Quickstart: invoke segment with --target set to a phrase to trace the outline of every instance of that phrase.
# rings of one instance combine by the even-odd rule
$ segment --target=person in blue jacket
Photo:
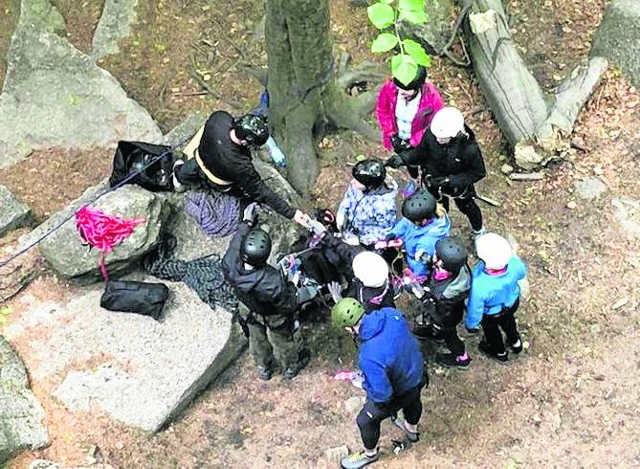
[[[425,190],[420,190],[409,197],[402,203],[402,218],[397,221],[387,237],[387,241],[401,240],[404,247],[406,263],[413,274],[417,276],[427,276],[430,270],[428,266],[435,251],[435,245],[438,240],[449,235],[451,224],[450,220],[445,210],[438,211],[436,200],[432,194]]]
[[[365,314],[365,310],[361,303],[352,298],[343,298],[332,309],[331,314],[333,327],[344,329],[356,339],[359,345],[359,366],[364,376],[363,388],[367,394],[367,399],[356,420],[360,431],[365,451],[352,454],[343,459],[341,463],[343,469],[357,469],[377,461],[379,457],[378,445],[381,421],[391,416],[395,425],[401,428],[410,442],[419,441],[418,423],[422,413],[421,390],[427,382],[422,354],[418,342],[413,336],[404,315],[395,308],[385,307]],[[397,417],[397,412],[402,408],[404,419]]]
[[[503,331],[513,354],[519,354],[523,348],[515,317],[519,305],[520,289],[519,282],[526,277],[527,270],[522,260],[514,254],[509,242],[499,234],[487,233],[476,238],[476,251],[480,261],[473,270],[471,290],[467,306],[466,327],[469,332],[477,332],[480,325],[482,326],[484,337],[479,346],[481,352],[500,363],[508,362],[508,354],[502,334]]]

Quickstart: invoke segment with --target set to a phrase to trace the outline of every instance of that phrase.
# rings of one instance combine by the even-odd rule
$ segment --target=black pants
[[[454,198],[454,202],[460,212],[466,215],[472,227],[472,229],[477,231],[481,229],[483,225],[483,220],[481,211],[474,198],[475,191],[471,185],[466,191],[466,196],[458,198]],[[449,196],[442,194],[440,202],[448,212],[450,207],[450,203]],[[437,200],[440,195],[437,190],[438,189],[433,190],[429,190]]]
[[[520,336],[517,329],[515,318],[515,314],[519,306],[519,297],[511,307],[505,307],[501,313],[496,315],[484,315],[481,324],[485,338],[492,354],[502,354],[506,351],[501,329],[505,334],[509,344],[514,344],[520,340]]]
[[[398,410],[402,409],[405,419],[409,424],[416,425],[419,421],[422,413],[421,392],[423,385],[422,383],[406,392],[402,395],[393,399],[391,403],[383,408],[368,400],[367,401],[357,416],[356,421],[360,431],[362,440],[365,448],[372,450],[376,448],[380,437],[380,426],[382,421],[392,415],[396,414]]]
[[[457,357],[464,355],[465,351],[465,346],[461,339],[458,336],[456,328],[446,327],[448,328],[442,328],[440,335],[444,340],[449,350]]]

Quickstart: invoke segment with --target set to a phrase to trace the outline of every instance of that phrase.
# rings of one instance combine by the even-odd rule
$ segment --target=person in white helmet
[[[384,307],[391,307],[395,308],[393,293],[390,283],[390,273],[389,266],[382,256],[374,252],[368,251],[363,251],[355,256],[352,263],[352,267],[355,278],[353,282],[348,296],[356,299],[361,303],[364,308],[366,313]]]
[[[425,186],[448,211],[449,207],[449,197],[453,198],[458,209],[467,216],[474,234],[478,236],[486,231],[483,224],[482,214],[474,198],[475,194],[474,184],[486,176],[486,171],[481,152],[473,132],[465,123],[463,114],[455,107],[445,107],[436,112],[431,122],[429,130],[425,132],[419,145],[415,149],[392,156],[387,162],[388,166],[395,168],[405,165],[419,165]]]
[[[480,325],[482,326],[484,337],[479,346],[481,352],[502,364],[508,360],[508,354],[502,334],[504,332],[511,351],[518,355],[523,349],[521,337],[518,331],[515,316],[519,303],[520,292],[519,281],[525,278],[527,270],[522,260],[514,254],[511,246],[505,238],[495,233],[487,233],[476,238],[476,252],[480,261],[473,270],[471,290],[467,306],[465,325],[469,333],[477,332]]]

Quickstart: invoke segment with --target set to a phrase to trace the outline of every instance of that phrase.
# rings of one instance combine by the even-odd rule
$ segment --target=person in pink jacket
[[[433,84],[427,80],[427,70],[423,67],[418,67],[416,77],[406,86],[394,78],[385,82],[380,91],[378,97],[376,111],[377,118],[382,131],[383,143],[386,149],[399,153],[418,146],[435,113],[444,107],[444,102],[439,92]],[[413,177],[417,177],[417,170],[415,175],[410,171]]]

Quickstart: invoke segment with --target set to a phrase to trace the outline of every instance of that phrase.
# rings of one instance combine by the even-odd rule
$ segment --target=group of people
[[[376,113],[382,130],[384,147],[394,152],[386,159],[369,158],[356,163],[352,171],[353,178],[335,214],[325,209],[317,222],[299,209],[293,208],[264,183],[251,163],[251,149],[265,145],[270,133],[265,118],[249,114],[236,119],[224,111],[214,112],[188,147],[191,158],[174,164],[174,186],[178,189],[197,182],[242,199],[242,220],[223,259],[224,274],[244,307],[239,319],[247,334],[259,377],[268,381],[279,367],[285,380],[293,379],[308,363],[311,355],[304,344],[297,312],[318,297],[331,297],[335,304],[331,309],[331,324],[352,336],[359,346],[358,363],[368,400],[356,418],[365,449],[342,460],[342,468],[355,469],[377,461],[381,421],[390,416],[411,443],[419,440],[418,423],[422,414],[421,389],[429,383],[418,339],[443,339],[449,352],[436,354],[437,363],[447,367],[467,368],[472,360],[456,329],[463,320],[468,333],[484,332],[478,350],[499,363],[508,362],[510,352],[518,355],[524,347],[515,320],[520,294],[519,282],[526,276],[526,268],[503,236],[486,231],[473,185],[487,174],[475,137],[458,108],[446,107],[436,87],[428,81],[426,69],[419,68],[414,80],[406,85],[392,78],[380,90]],[[268,264],[273,243],[268,232],[258,225],[257,204],[267,205],[280,214],[313,231],[304,251],[315,251],[334,275],[325,285],[300,281],[300,277]],[[448,215],[450,197],[470,222],[478,264],[471,270],[466,242],[450,236],[451,221]],[[405,166],[411,182],[403,192],[399,218],[397,212],[399,193],[398,184],[386,171]],[[395,301],[402,292],[411,292],[417,313],[410,318],[396,308]],[[316,271],[303,261],[301,273]]]

